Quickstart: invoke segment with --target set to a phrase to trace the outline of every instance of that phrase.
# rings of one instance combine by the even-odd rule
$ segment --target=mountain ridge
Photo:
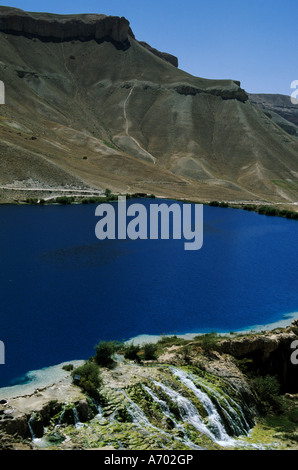
[[[22,22],[16,35],[8,28],[5,13],[3,6],[0,10],[0,78],[6,85],[6,105],[1,106],[0,131],[0,200],[11,199],[12,188],[44,187],[48,188],[67,187],[103,190],[108,187],[114,192],[141,192],[166,197],[185,198],[194,200],[264,201],[283,204],[293,204],[297,199],[297,167],[298,143],[295,137],[286,132],[251,101],[236,79],[212,80],[193,76],[179,69],[174,59],[166,60],[165,53],[156,52],[135,39],[127,20],[116,17],[108,35],[104,26],[107,17],[92,15],[92,24],[101,25],[102,32],[92,39],[86,36],[84,42],[78,37],[68,40],[45,40],[34,32],[21,34]],[[76,21],[87,15],[69,15],[66,20],[58,15],[60,23]],[[45,27],[37,15],[45,15],[56,19],[57,15],[30,13],[41,29]],[[15,192],[15,200],[21,197]]]

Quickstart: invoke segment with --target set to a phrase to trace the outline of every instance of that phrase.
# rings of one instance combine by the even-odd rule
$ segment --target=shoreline
[[[69,372],[63,369],[64,365],[72,364],[76,367],[84,363],[86,359],[64,361],[64,362],[40,369],[28,371],[24,376],[31,381],[27,382],[4,387],[0,387],[0,399],[9,399],[27,396],[34,394],[38,390],[56,385],[60,382],[64,382],[70,380],[69,376]],[[298,319],[298,312],[283,314],[281,320],[271,323],[263,325],[256,325],[250,326],[244,329],[232,331],[212,331],[218,335],[226,336],[247,335],[272,331],[278,328],[283,329],[291,325],[294,320]],[[143,334],[133,337],[126,341],[127,344],[142,345],[148,343],[156,343],[164,337],[175,337],[187,340],[191,340],[198,335],[210,334],[210,331],[198,331],[193,333],[175,334],[149,335]]]
[[[145,344],[147,342],[153,343],[158,342],[161,338],[166,337],[175,337],[183,339],[190,340],[197,336],[206,334],[215,333],[220,336],[235,335],[246,335],[255,334],[263,332],[267,332],[272,331],[277,328],[285,328],[289,326],[294,320],[298,319],[298,312],[289,313],[283,314],[282,319],[278,321],[266,324],[260,325],[253,325],[243,329],[235,330],[219,330],[207,331],[203,330],[190,333],[179,333],[156,335],[151,335],[141,334],[129,339],[126,343],[130,344],[139,345]]]
[[[5,202],[0,200],[0,206],[7,205],[27,206],[80,205],[86,205],[94,203],[99,204],[112,202],[116,203],[119,196],[126,196],[127,199],[156,199],[173,201],[191,204],[200,204],[207,206],[243,210],[256,213],[260,215],[264,215],[274,217],[285,218],[291,220],[298,220],[298,201],[294,202],[278,202],[259,200],[245,201],[241,200],[237,201],[211,200],[194,200],[187,198],[180,198],[165,196],[156,196],[155,194],[139,193],[128,193],[124,194],[118,193],[103,194],[99,195],[79,196],[81,195],[57,195],[46,199],[40,198],[26,198],[26,200],[14,200],[10,202]]]

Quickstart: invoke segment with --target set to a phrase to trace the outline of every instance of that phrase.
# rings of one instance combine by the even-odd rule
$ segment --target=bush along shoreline
[[[172,199],[173,201],[175,200],[186,203],[201,204],[213,207],[240,209],[268,216],[285,218],[293,220],[298,220],[298,212],[287,209],[281,209],[273,205],[269,205],[263,204],[259,205],[255,204],[240,204],[214,200],[209,202],[195,202],[190,200]],[[76,203],[77,204],[98,204],[110,202],[117,202],[119,195],[115,195],[109,189],[105,189],[104,195],[100,196],[81,197],[75,196],[59,196],[49,200],[34,198],[26,198],[24,203],[30,205],[47,205],[51,204],[68,205]],[[135,193],[131,194],[125,194],[126,200],[141,198],[154,199],[157,197],[153,194],[139,193]]]
[[[262,205],[259,206],[255,204],[242,204],[244,205],[229,204],[225,202],[212,201],[207,205],[217,207],[240,209],[248,211],[256,212],[261,215],[281,217],[289,219],[298,220],[298,212],[293,211],[285,209],[280,209],[274,206]]]

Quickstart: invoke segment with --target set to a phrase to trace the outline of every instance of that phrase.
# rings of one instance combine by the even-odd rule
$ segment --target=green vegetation
[[[148,361],[157,359],[157,348],[158,350],[157,344],[151,343],[147,343],[141,346],[140,345],[128,344],[121,347],[121,352],[124,356],[125,359],[132,360],[139,363],[143,360]]]
[[[207,203],[209,206],[226,208],[243,209],[243,210],[256,212],[261,215],[281,217],[294,220],[298,220],[298,212],[285,209],[280,209],[274,206],[250,204],[241,205],[228,203],[223,201],[218,201],[214,200],[209,203]],[[107,188],[104,192],[104,196],[93,196],[80,198],[71,196],[60,196],[48,202],[43,199],[33,198],[26,198],[25,202],[32,205],[52,203],[67,205],[75,202],[83,204],[97,204],[116,201],[118,200],[118,195],[112,194],[111,190]],[[136,193],[132,194],[126,194],[126,199],[141,198],[146,198],[153,199],[157,197],[153,194],[148,195],[144,193]],[[190,203],[196,203],[193,201],[188,201]],[[187,201],[183,200],[184,204]]]
[[[63,366],[62,369],[66,371],[72,371],[74,368],[73,364],[67,364]]]
[[[251,379],[251,383],[260,403],[261,411],[264,413],[268,413],[269,410],[280,411],[281,407],[281,402],[279,398],[280,386],[278,379],[274,376],[268,375],[262,376],[256,375]]]
[[[67,205],[72,204],[75,200],[75,198],[73,197],[64,196],[60,196],[55,199],[54,202],[58,204]]]
[[[40,204],[55,204],[68,205],[74,203],[74,202],[84,204],[99,204],[109,202],[118,201],[118,195],[113,194],[109,188],[107,188],[102,196],[77,197],[71,196],[59,196],[55,198],[47,200],[31,197],[26,198],[24,202],[27,204],[35,205]],[[141,198],[148,198],[152,199],[157,197],[153,194],[148,195],[144,193],[136,193],[132,194],[125,194],[126,199]]]
[[[220,207],[229,207],[229,204],[227,202],[212,201],[208,204],[211,206]]]
[[[117,147],[112,143],[108,141],[104,140],[103,141],[104,145],[114,150],[117,150]]]
[[[273,183],[278,186],[282,188],[283,189],[289,189],[295,191],[297,191],[298,185],[298,181],[293,180],[291,181],[285,180],[272,180]]]
[[[267,205],[245,204],[243,205],[231,204],[224,202],[215,201],[211,201],[208,206],[221,207],[229,207],[237,209],[241,209],[249,211],[253,211],[258,213],[261,215],[274,216],[281,217],[289,219],[298,220],[298,212],[293,211],[285,209],[280,209],[276,207]]]
[[[112,341],[102,341],[95,346],[96,352],[94,359],[97,364],[102,367],[112,368],[115,363],[114,358],[115,357],[113,357],[117,351],[119,347],[119,343]]]
[[[195,337],[195,339],[204,350],[207,351],[215,350],[216,348],[217,343],[220,338],[215,332],[205,334],[201,335]]]
[[[138,345],[130,344],[125,346],[123,351],[124,353],[124,358],[126,359],[133,360],[139,362],[140,362],[139,351],[140,353],[140,346]]]
[[[100,370],[97,364],[91,360],[73,370],[72,375],[73,381],[81,387],[86,393],[92,397],[98,397],[98,391],[102,385],[102,380],[100,374]]]
[[[143,345],[143,356],[144,360],[156,360],[157,358],[157,345],[153,343],[148,343]]]
[[[25,202],[28,204],[35,205],[37,205],[39,200],[37,199],[39,198],[35,198],[31,197],[32,198],[26,198]]]
[[[208,413],[197,394],[173,372],[176,367],[187,374],[195,386],[208,396],[215,405],[228,434],[232,436],[240,430],[239,438],[235,439],[235,449],[252,448],[256,445],[262,448],[296,448],[298,440],[297,426],[298,420],[297,399],[280,394],[280,383],[274,375],[261,375],[253,358],[234,358],[233,362],[245,376],[249,392],[247,396],[241,394],[233,381],[225,380],[229,375],[219,376],[206,368],[209,353],[219,351],[218,342],[224,337],[214,332],[198,335],[190,339],[174,336],[164,336],[156,343],[148,343],[141,345],[112,341],[100,341],[95,348],[96,352],[84,365],[72,371],[73,382],[77,385],[101,406],[101,420],[88,421],[88,426],[73,428],[73,405],[67,405],[56,411],[56,423],[63,424],[63,433],[70,436],[78,444],[93,448],[111,446],[115,448],[136,449],[154,449],[165,446],[174,450],[187,448],[189,440],[205,449],[214,449],[219,446],[208,436],[198,432],[183,414],[175,396],[179,395],[190,401],[207,427],[212,431],[212,423],[208,417]],[[243,435],[243,416],[252,429],[247,436]],[[166,352],[173,353],[173,362],[164,363]],[[110,369],[116,365],[116,361],[120,361],[116,370],[101,370],[101,366]],[[127,361],[138,361],[139,366],[128,366]],[[257,336],[263,333],[253,333],[239,336]],[[163,361],[158,362],[159,355],[163,355]],[[119,388],[115,383],[119,376]],[[153,364],[143,362],[155,360]],[[65,366],[69,371],[71,363]],[[109,377],[113,386],[109,387]],[[213,354],[214,361],[218,355]]]

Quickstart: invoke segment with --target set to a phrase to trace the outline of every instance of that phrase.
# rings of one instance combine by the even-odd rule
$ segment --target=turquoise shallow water
[[[183,240],[117,240],[99,241],[95,236],[95,205],[74,205],[70,206],[1,206],[0,259],[1,318],[0,339],[5,343],[6,365],[0,365],[0,387],[22,378],[26,372],[74,359],[82,359],[94,354],[94,346],[101,340],[124,340],[143,334],[152,335],[215,331],[235,331],[258,325],[280,321],[285,313],[298,312],[298,238],[297,221],[264,216],[246,211],[204,206],[204,245],[199,251],[185,251]],[[158,200],[137,200],[147,207]]]

